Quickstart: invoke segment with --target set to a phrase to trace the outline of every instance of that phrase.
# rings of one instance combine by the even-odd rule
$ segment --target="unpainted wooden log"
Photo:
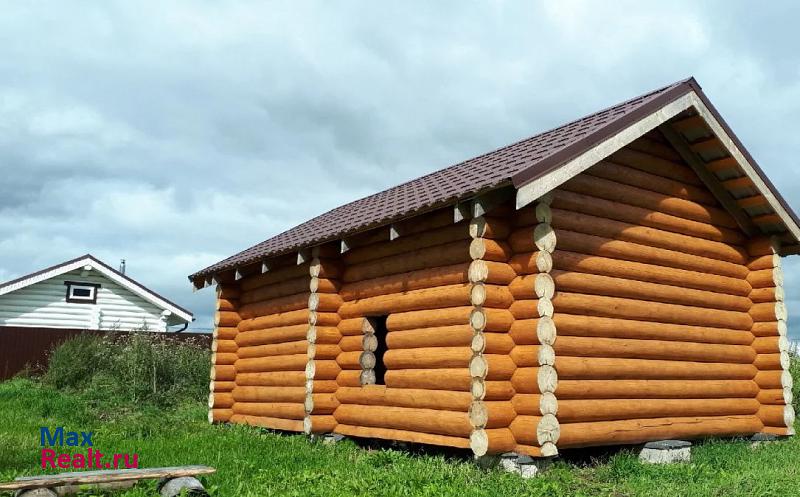
[[[235,341],[240,348],[252,346],[256,346],[278,344],[306,339],[308,330],[308,324],[304,323],[284,327],[263,329],[253,329],[241,332],[236,335]]]
[[[470,304],[470,284],[458,284],[410,291],[403,293],[382,295],[346,302],[341,305],[338,312],[340,317],[344,319],[367,315],[389,314],[393,312],[404,312],[422,310],[427,310],[462,306]]]
[[[244,346],[239,348],[237,354],[239,359],[275,356],[303,354],[307,352],[309,345],[308,340],[296,340],[296,341],[277,343],[266,345]]]
[[[621,358],[644,359],[656,359],[685,361],[752,364],[756,357],[756,352],[752,347],[745,345],[724,345],[688,342],[615,338],[585,337],[577,337],[560,335],[554,345],[555,353],[559,356]]]
[[[517,415],[511,401],[490,401],[476,400],[471,405],[468,412],[470,422],[474,429],[486,429],[507,428]]]
[[[337,312],[343,301],[341,296],[337,294],[315,293],[311,293],[308,298],[308,307],[310,311],[331,312]]]
[[[631,444],[641,443],[652,440],[675,439],[691,439],[700,437],[746,435],[760,432],[764,426],[756,415],[734,415],[731,416],[681,417],[641,419],[579,423],[565,423],[561,425],[559,448],[582,447],[602,445]]]
[[[592,274],[558,270],[553,270],[551,274],[559,291],[571,292],[651,301],[715,309],[747,312],[752,306],[750,299],[746,297],[681,287]],[[515,298],[530,298],[534,296],[530,293],[514,294]]]
[[[784,350],[778,353],[774,353],[758,354],[753,363],[759,370],[777,370],[788,369],[790,366],[791,358],[788,352]]]
[[[537,319],[541,317],[539,309],[539,299],[516,299],[513,304],[509,308],[509,310],[515,320],[522,320]],[[552,302],[551,300],[549,305],[552,306]]]
[[[776,388],[778,389],[760,389],[756,398],[762,405],[786,405],[791,403],[791,401],[787,402],[785,396],[786,389]],[[787,389],[791,399],[792,395],[791,389]]]
[[[335,395],[335,393],[310,393],[305,396],[303,403],[305,412],[309,414],[320,415],[331,415],[340,404]]]
[[[211,356],[211,360],[212,364],[219,365],[230,365],[235,363],[237,359],[237,353],[214,352]]]
[[[655,155],[651,152],[638,150],[630,146],[622,148],[610,156],[606,161],[619,164],[684,183],[695,186],[702,186],[702,182],[694,171],[688,167],[678,162],[678,159],[666,159]]]
[[[510,225],[507,218],[500,217],[480,216],[470,220],[469,227],[469,235],[473,238],[484,238],[498,240],[503,240],[508,237],[510,230]]]
[[[505,262],[512,256],[512,250],[505,242],[482,238],[473,238],[469,246],[469,254],[472,260],[484,260],[500,262]]]
[[[463,412],[383,406],[342,404],[335,410],[334,415],[338,423],[351,425],[403,430],[459,437],[469,437],[472,430],[467,413]]]
[[[239,373],[235,375],[235,380],[237,388],[241,386],[276,386],[280,387],[305,386],[306,377],[303,370],[297,371],[280,371],[247,373]]]
[[[552,226],[557,230],[566,230],[625,241],[665,249],[677,251],[740,265],[746,264],[749,258],[744,250],[725,243],[667,231],[637,224],[628,223],[572,211],[552,208],[553,218]]]
[[[269,417],[288,419],[302,420],[306,414],[304,408],[303,403],[288,403],[268,402],[264,403],[248,402],[236,402],[233,407],[234,414],[248,415],[252,416]]]
[[[673,323],[673,324],[745,330],[749,330],[754,322],[748,313],[736,311],[702,308],[692,306],[646,301],[599,295],[589,295],[559,291],[552,301],[560,313],[583,315],[589,315],[625,319]]]
[[[473,330],[484,332],[504,332],[509,330],[514,321],[515,317],[509,309],[477,308],[473,308],[470,313],[468,321]]]
[[[472,378],[470,389],[473,399],[478,400],[492,401],[509,400],[515,395],[515,390],[513,384],[508,380],[486,380],[482,378]]]
[[[473,306],[480,306],[494,308],[501,308],[506,309],[513,303],[514,299],[507,286],[495,285],[489,285],[481,283],[473,283],[470,292],[470,301]]]
[[[459,307],[420,311],[401,312],[389,314],[386,325],[389,331],[396,331],[458,325],[468,324],[473,309],[473,305]]]
[[[594,400],[560,400],[558,418],[561,423],[567,423],[634,419],[680,417],[693,416],[717,416],[757,414],[761,404],[755,399],[732,398],[698,399],[682,399],[610,399]]]
[[[238,347],[235,341],[230,339],[214,339],[212,342],[212,352],[223,353],[236,353]]]
[[[261,301],[266,301],[306,292],[309,290],[310,278],[307,273],[305,275],[244,291],[241,296],[240,300],[241,304],[246,304]]]
[[[757,354],[768,354],[779,353],[783,351],[788,351],[790,344],[786,336],[771,336],[769,337],[758,337],[753,340],[752,347]]]
[[[795,416],[794,408],[790,405],[764,405],[759,409],[757,414],[759,418],[765,426],[788,427],[794,426]]]
[[[736,345],[749,345],[752,341],[752,335],[749,331],[717,328],[713,328],[634,320],[609,318],[596,316],[574,315],[558,312],[553,319],[560,336],[575,336],[617,338],[627,338],[647,340],[662,340],[682,342],[714,343]]]
[[[750,294],[751,288],[748,282],[742,279],[716,275],[706,272],[694,271],[638,262],[628,261],[562,250],[558,250],[553,255],[553,264],[554,268],[565,271],[572,271],[666,285],[671,285],[745,297]]]
[[[781,287],[767,287],[763,288],[757,288],[752,290],[749,296],[750,300],[755,303],[763,303],[779,301],[784,301],[785,299],[784,289]]]
[[[338,345],[330,344],[321,344],[309,343],[307,351],[307,356],[309,359],[324,360],[335,360],[341,351],[340,347]]]
[[[512,451],[517,445],[513,435],[508,428],[486,430],[482,429],[476,430],[471,433],[469,446],[475,455],[479,457],[488,454],[498,454]]]
[[[239,332],[238,328],[234,327],[215,327],[214,332],[214,338],[221,340],[234,340]]]
[[[601,179],[578,175],[556,190],[553,203],[554,208],[581,212],[629,223],[637,223],[655,228],[726,243],[741,245],[746,240],[733,221],[734,226],[724,226],[721,221],[731,225],[732,218],[723,210],[700,205],[692,202],[606,181]],[[616,196],[611,193],[614,189],[621,189]],[[596,185],[590,189],[589,184]]]
[[[431,374],[430,370],[422,369],[388,370],[385,375],[385,383],[388,388],[405,388],[439,390],[464,391],[469,392],[471,385],[471,376],[468,368],[454,368],[452,369],[438,369],[435,375]]]
[[[230,422],[252,426],[257,426],[272,429],[299,432],[304,432],[303,420],[253,415],[247,415],[236,413],[231,416]]]
[[[304,308],[299,310],[269,315],[260,316],[249,319],[242,320],[238,327],[241,332],[255,330],[262,330],[308,324],[309,311]]]
[[[511,382],[517,394],[538,394],[544,392],[555,392],[558,385],[559,379],[556,370],[552,366],[544,365],[539,367],[524,367],[516,368],[511,378]]]
[[[585,233],[565,228],[558,228],[555,233],[558,239],[559,249],[576,253],[591,255],[699,272],[741,279],[745,279],[750,271],[744,265],[691,254],[679,249],[660,248],[656,246],[649,246],[646,238],[616,239],[613,230],[595,230]],[[516,252],[530,252],[536,250],[528,236],[527,227],[512,233],[508,241]],[[591,229],[591,220],[585,220],[587,224],[586,232]],[[517,258],[511,260],[512,267],[519,262]],[[580,228],[584,225],[574,225],[573,228]]]
[[[313,414],[305,417],[303,421],[303,429],[304,433],[309,434],[313,433],[317,434],[330,433],[334,431],[338,424],[334,416],[332,415],[321,415]]]
[[[240,313],[232,311],[216,311],[214,317],[214,323],[216,328],[225,327],[236,327],[241,320]]]
[[[434,369],[468,367],[473,354],[469,348],[465,347],[419,347],[421,348],[399,349],[391,349],[386,352],[383,359],[385,366],[390,369]]]
[[[602,161],[587,170],[584,174],[608,180],[663,194],[671,198],[676,198],[690,201],[709,206],[715,206],[719,203],[712,194],[704,187],[698,187],[622,165],[606,161]]]
[[[235,366],[238,373],[258,372],[283,371],[301,371],[305,369],[308,358],[305,352],[300,354],[246,358],[237,360]]]
[[[348,265],[342,276],[342,281],[348,283],[370,279],[394,274],[405,273],[418,270],[436,268],[470,261],[469,248],[469,242],[464,240],[411,251],[389,257],[374,260],[359,264]]]
[[[468,438],[447,436],[404,430],[400,430],[362,426],[356,426],[339,423],[335,428],[335,432],[348,436],[371,439],[377,439],[392,440],[431,445],[461,448],[466,449],[470,447]]]
[[[216,365],[211,368],[210,377],[211,380],[220,381],[230,381],[235,379],[236,375],[236,371],[235,366],[231,365]]]
[[[217,298],[215,302],[215,310],[220,311],[231,311],[235,312],[237,309],[238,301],[234,300],[230,300],[223,298]]]
[[[560,400],[575,399],[639,399],[650,398],[673,399],[728,398],[755,398],[759,391],[759,386],[752,380],[699,380],[691,379],[669,380],[652,379],[640,380],[613,379],[595,380],[572,380],[563,378],[559,381],[556,395]]]
[[[764,427],[762,430],[763,433],[767,433],[779,436],[792,436],[796,434],[795,430],[792,426],[791,428],[787,427]]]
[[[401,236],[395,240],[386,240],[380,243],[374,243],[366,246],[353,248],[342,255],[342,261],[348,266],[360,264],[378,259],[387,258],[418,250],[450,243],[470,238],[469,228],[464,224],[459,223],[423,232],[417,236]]]
[[[308,323],[313,326],[326,327],[337,327],[341,319],[337,313],[328,312],[308,311]]]
[[[720,380],[724,379],[737,380],[750,380],[756,376],[757,370],[752,364],[706,363],[683,361],[673,361],[642,359],[637,359],[565,357],[559,356],[555,366],[559,379],[583,379],[587,380],[598,379],[675,379]]]
[[[484,351],[488,353],[508,353],[514,345],[513,341],[506,333],[484,333],[476,336],[468,324],[450,326],[388,332],[385,339],[389,349],[405,349],[431,347],[455,347],[470,346],[478,336]]]
[[[536,446],[540,446],[537,435],[537,428],[543,417],[541,416],[536,416],[518,415],[509,426],[514,438],[518,444],[522,444]]]
[[[752,271],[771,269],[781,266],[780,256],[778,254],[770,253],[770,254],[758,256],[753,259],[748,263],[747,267]]]
[[[308,308],[308,304],[309,292],[305,292],[278,298],[241,305],[239,309],[239,314],[242,319],[247,319],[278,314],[287,313]]]
[[[336,396],[340,403],[345,404],[372,405],[382,405],[387,406],[467,412],[472,401],[471,393],[457,391],[391,388],[381,385],[368,385],[360,388],[348,387],[341,387],[336,391]]]
[[[305,371],[306,379],[323,380],[335,380],[342,369],[335,360],[309,360],[306,366]]]
[[[510,380],[516,369],[516,366],[509,356],[501,354],[483,354],[478,356],[474,356],[469,362],[469,370],[472,377],[477,377],[489,380]]]
[[[747,280],[753,288],[761,288],[779,286],[783,286],[784,282],[783,273],[781,267],[774,267],[776,268],[752,271],[751,270],[747,276]]]
[[[790,372],[785,370],[781,371],[768,371],[759,371],[755,376],[755,382],[763,389],[792,388],[794,383]]]
[[[229,408],[225,408],[223,409],[210,409],[208,415],[209,423],[221,423],[229,421],[233,415],[233,410]]]
[[[755,236],[747,241],[746,248],[748,252],[751,256],[756,257],[767,255],[771,255],[775,253],[775,246],[772,240],[767,236]]]
[[[502,262],[479,260],[473,260],[470,264],[468,270],[468,280],[473,283],[482,283],[500,285],[507,285],[517,276],[515,271],[508,263]]]
[[[223,392],[210,392],[208,400],[208,405],[209,409],[222,409],[231,408],[234,404],[234,399],[231,393]]]
[[[209,384],[209,390],[212,392],[232,392],[235,386],[235,381],[215,381],[211,380]]]
[[[349,301],[382,295],[395,294],[414,290],[418,290],[441,286],[465,283],[469,281],[470,263],[464,262],[462,263],[434,268],[429,268],[405,273],[393,274],[377,278],[350,283],[343,285],[340,294],[345,301]]]
[[[331,326],[323,326],[309,325],[306,336],[308,341],[313,344],[322,345],[331,345],[338,344],[342,337],[342,336],[337,327]]]
[[[357,370],[342,370],[337,374],[336,379],[337,384],[339,388],[344,387],[360,387],[362,384],[362,379],[361,377],[364,372],[356,369]]]
[[[517,275],[528,274],[534,274],[542,272],[549,272],[553,266],[553,255],[545,251],[530,251],[533,246],[533,242],[529,240],[524,242],[524,246],[520,247],[516,245],[510,240],[512,248],[515,252],[523,252],[515,255],[509,260],[508,264],[514,271]],[[520,232],[523,236],[527,234],[524,230]],[[523,250],[516,250],[521,247]]]
[[[232,393],[233,399],[237,402],[245,402],[266,403],[270,402],[287,403],[300,403],[304,402],[306,394],[306,388],[297,386],[237,386]]]

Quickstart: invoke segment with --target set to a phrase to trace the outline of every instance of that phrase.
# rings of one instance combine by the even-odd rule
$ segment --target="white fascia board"
[[[178,316],[187,322],[191,322],[193,318],[192,314],[186,312],[180,309],[154,294],[144,287],[136,283],[109,270],[100,264],[96,264],[92,259],[87,257],[78,260],[71,263],[56,267],[50,270],[30,277],[0,288],[0,296],[58,276],[86,266],[90,266],[111,280],[151,303],[163,309],[171,311],[173,315]]]
[[[533,181],[518,188],[516,196],[516,208],[519,209],[529,204],[632,142],[651,130],[666,122],[685,110],[693,107],[708,125],[727,151],[735,160],[744,173],[752,180],[755,187],[781,219],[788,230],[796,239],[800,241],[800,228],[776,198],[718,121],[695,92],[691,91],[603,141],[554,170]]]

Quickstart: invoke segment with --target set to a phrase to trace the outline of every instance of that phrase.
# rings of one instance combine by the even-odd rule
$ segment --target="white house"
[[[178,327],[175,332],[185,328],[193,319],[192,313],[173,303],[120,272],[88,254],[5,283],[0,284],[0,326],[110,330],[114,329],[123,330],[146,329],[152,331],[166,331],[171,327]]]

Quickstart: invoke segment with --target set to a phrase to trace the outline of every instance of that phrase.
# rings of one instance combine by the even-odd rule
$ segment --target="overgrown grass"
[[[98,342],[74,343],[61,350],[43,382],[22,378],[0,384],[0,480],[40,473],[39,428],[63,426],[68,431],[93,431],[94,448],[107,453],[138,454],[140,467],[206,464],[217,468],[216,474],[201,478],[212,495],[219,497],[306,496],[555,496],[645,496],[652,497],[697,496],[800,496],[800,437],[753,447],[747,440],[712,440],[695,444],[692,463],[666,466],[641,465],[634,450],[598,451],[591,458],[586,451],[566,452],[543,477],[527,480],[496,470],[479,470],[465,453],[420,453],[383,449],[365,449],[348,440],[333,446],[316,443],[301,435],[281,435],[250,427],[208,425],[204,402],[194,397],[205,397],[207,362],[194,364],[205,351],[186,350],[186,358],[175,360],[175,350],[160,350],[158,345],[135,342],[128,344]],[[155,481],[144,481],[128,491],[107,494],[123,497],[155,496]],[[800,361],[795,357],[792,368],[796,385],[800,385]],[[83,452],[84,448],[63,447],[65,453]],[[155,378],[155,390],[143,378]]]
[[[179,342],[165,339],[161,334],[139,332],[130,334],[80,335],[65,342],[53,350],[43,381],[46,385],[71,392],[79,392],[88,402],[109,406],[139,405],[143,403],[165,407],[189,400],[201,400],[207,397],[208,389],[209,353],[203,346],[190,342]]]
[[[525,481],[503,472],[478,470],[466,455],[416,454],[403,451],[363,449],[348,441],[332,446],[312,442],[302,435],[277,435],[254,428],[238,426],[210,426],[205,420],[205,408],[199,401],[166,408],[147,407],[133,412],[100,412],[75,394],[62,392],[34,380],[18,379],[0,384],[0,462],[0,480],[40,473],[39,426],[64,426],[66,430],[94,431],[94,447],[106,453],[138,453],[140,466],[149,467],[206,463],[217,468],[217,473],[202,479],[214,496],[340,496],[363,495],[390,496],[503,496],[507,495],[560,496],[795,496],[800,494],[800,439],[793,438],[752,448],[747,441],[718,440],[695,445],[692,463],[669,466],[647,466],[639,463],[635,453],[626,449],[591,460],[568,459],[557,462],[543,477]],[[142,482],[129,491],[113,493],[122,497],[154,496],[154,482]],[[64,453],[83,450],[65,447]]]

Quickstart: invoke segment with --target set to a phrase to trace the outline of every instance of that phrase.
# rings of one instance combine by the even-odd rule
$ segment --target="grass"
[[[746,441],[711,441],[694,446],[692,463],[669,466],[646,466],[639,463],[633,451],[623,450],[590,461],[575,459],[557,462],[543,477],[526,480],[502,472],[477,469],[465,455],[420,454],[391,450],[368,450],[346,440],[332,447],[313,442],[301,435],[281,435],[243,426],[210,426],[205,420],[206,413],[203,404],[194,400],[166,408],[146,404],[137,410],[101,408],[88,402],[80,393],[63,391],[34,380],[17,379],[0,384],[0,461],[0,480],[40,473],[39,426],[64,426],[66,430],[94,431],[94,447],[105,452],[138,453],[141,467],[205,464],[217,467],[217,474],[202,478],[213,496],[340,496],[363,495],[394,496],[502,496],[506,495],[557,496],[789,496],[800,495],[800,437],[752,448]],[[146,481],[127,491],[113,493],[121,497],[154,496],[156,482]]]

